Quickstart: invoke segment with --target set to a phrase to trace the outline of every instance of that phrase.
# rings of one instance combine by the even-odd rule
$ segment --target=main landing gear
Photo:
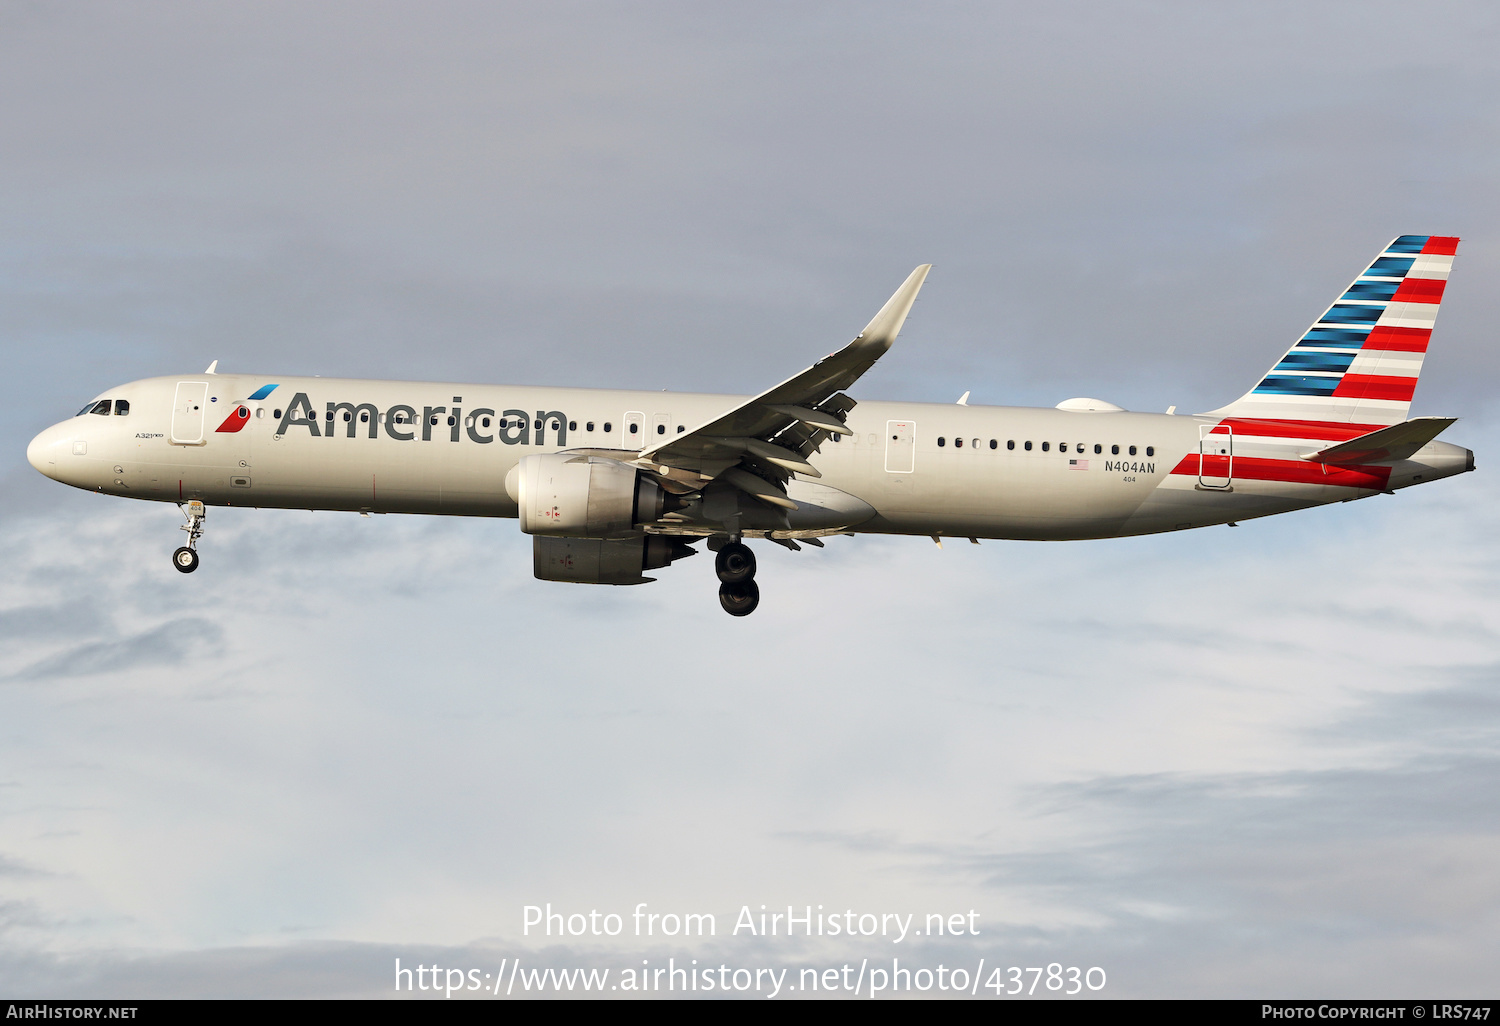
[[[182,573],[191,573],[197,569],[200,561],[196,549],[196,545],[203,532],[203,524],[206,512],[202,501],[194,500],[180,506],[188,522],[179,529],[188,532],[189,536],[187,544],[175,550],[172,557],[175,568]]]
[[[756,609],[760,597],[758,587],[755,582],[756,562],[753,552],[741,542],[734,541],[726,544],[717,552],[715,563],[717,575],[722,582],[719,593],[722,608],[732,616],[747,616]]]

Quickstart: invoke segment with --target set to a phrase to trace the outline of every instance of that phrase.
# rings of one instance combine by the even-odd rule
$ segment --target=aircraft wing
[[[1455,422],[1457,418],[1421,417],[1377,430],[1303,456],[1306,460],[1333,465],[1379,464],[1407,459]]]
[[[636,462],[655,473],[668,488],[693,491],[712,479],[721,479],[772,505],[794,510],[797,505],[786,497],[784,487],[791,471],[818,478],[820,474],[807,460],[831,434],[851,434],[844,422],[856,402],[843,393],[892,346],[931,268],[930,263],[917,267],[855,339],[842,349],[730,411],[658,445],[643,450]]]

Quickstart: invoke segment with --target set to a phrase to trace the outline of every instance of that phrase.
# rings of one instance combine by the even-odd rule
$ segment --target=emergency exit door
[[[891,473],[912,473],[914,469],[915,441],[915,423],[911,421],[887,421],[885,470]]]

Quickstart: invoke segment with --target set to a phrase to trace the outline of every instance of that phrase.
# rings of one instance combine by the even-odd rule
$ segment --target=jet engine
[[[631,539],[594,539],[551,537],[534,537],[534,575],[541,580],[588,584],[627,585],[646,583],[655,579],[642,576],[642,571],[664,567],[674,560],[697,554],[697,550],[681,539],[654,535],[640,535]]]
[[[606,457],[563,452],[525,456],[506,476],[506,491],[518,504],[521,531],[530,534],[556,537],[602,539],[631,534],[640,524],[655,522],[666,510],[667,496],[655,480],[626,464]]]

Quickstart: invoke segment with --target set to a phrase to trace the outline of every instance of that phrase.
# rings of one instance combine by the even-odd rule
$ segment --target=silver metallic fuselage
[[[518,508],[505,489],[506,474],[525,455],[585,447],[636,451],[710,420],[745,400],[727,395],[341,379],[201,375],[139,380],[101,394],[129,402],[129,416],[81,415],[46,429],[28,447],[29,462],[50,478],[91,491],[168,502],[200,500],[207,505],[514,517]],[[1436,440],[1390,468],[1384,487],[1331,484],[1305,474],[1301,480],[1199,478],[1200,431],[1220,418],[861,400],[847,419],[853,435],[825,443],[810,460],[823,478],[798,478],[787,491],[793,499],[846,494],[861,512],[857,524],[806,523],[809,530],[837,526],[860,532],[1055,540],[1126,536],[1219,524],[1398,489],[1473,469],[1470,450]],[[174,444],[174,407],[182,381],[207,383],[200,441]],[[1234,457],[1244,466],[1293,462],[1325,443],[1278,437],[1235,448]],[[295,394],[305,393],[318,425],[286,425],[283,416]],[[239,431],[218,428],[242,404],[249,414]],[[404,406],[426,422],[393,424],[389,413]],[[527,420],[526,431],[501,432],[496,424],[504,418]],[[245,399],[269,380],[278,386],[264,401]]]

